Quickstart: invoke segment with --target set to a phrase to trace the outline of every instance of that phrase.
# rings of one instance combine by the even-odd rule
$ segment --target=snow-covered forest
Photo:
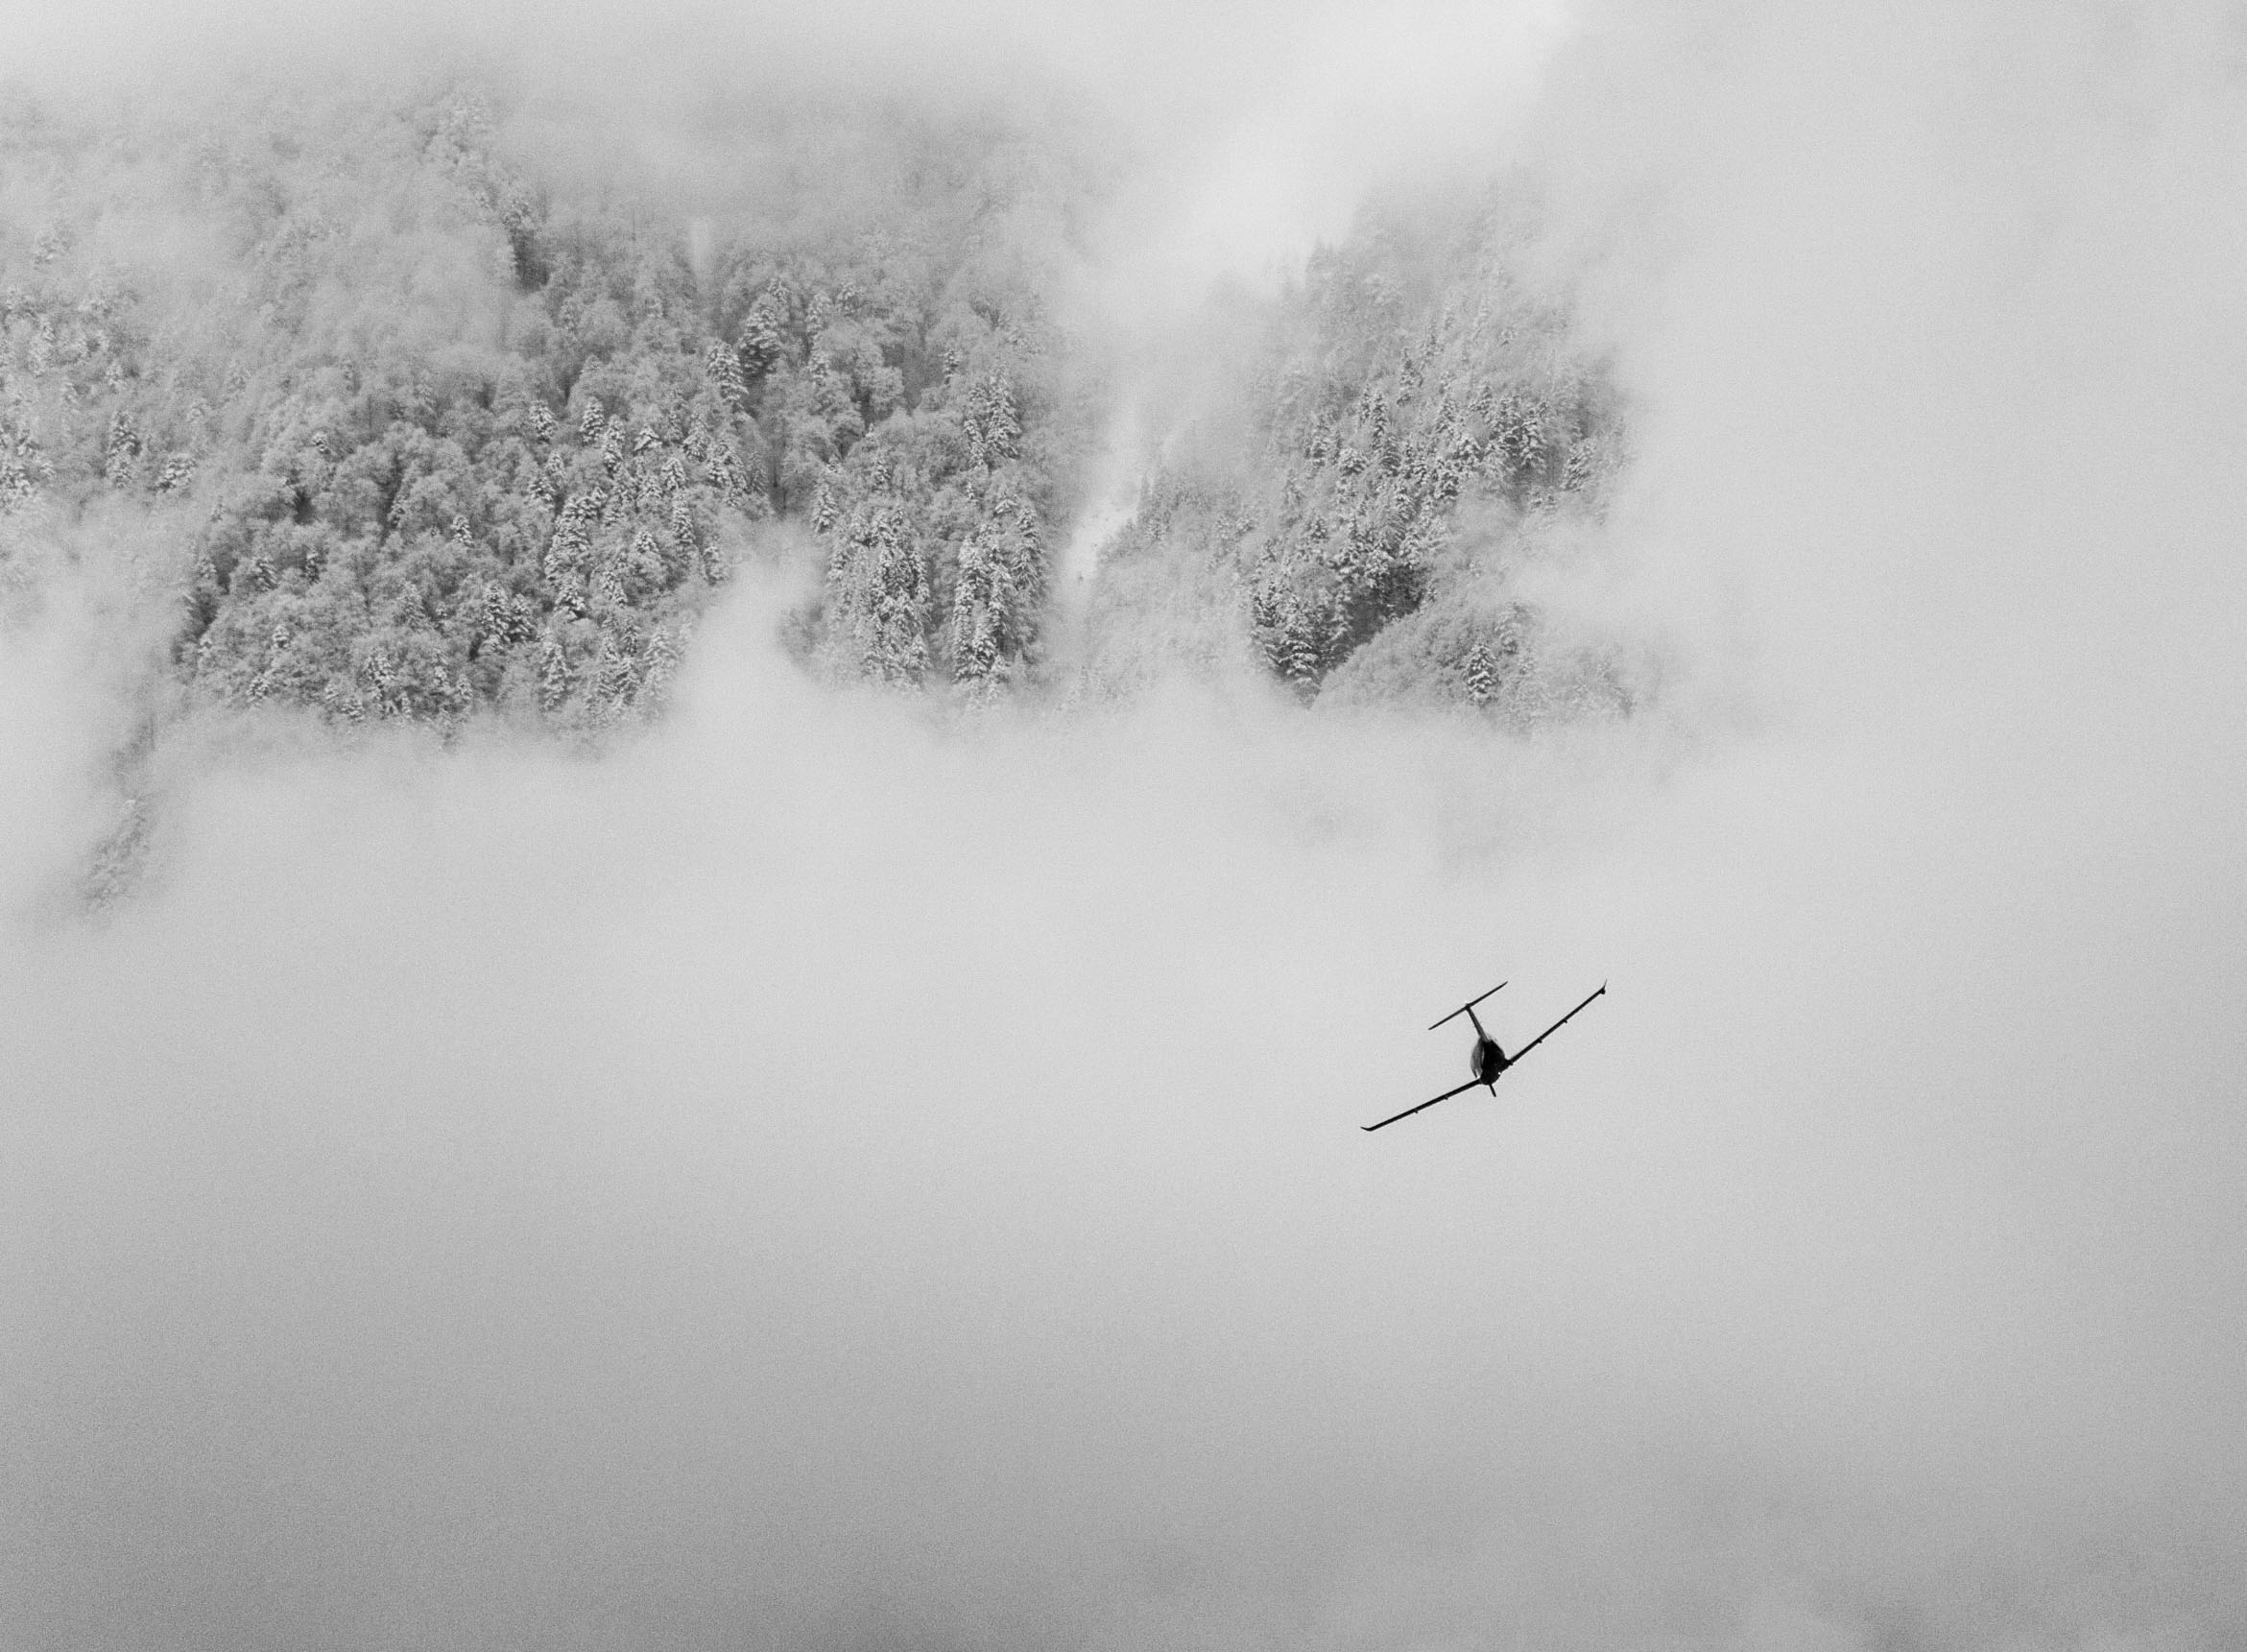
[[[1508,265],[1525,218],[1495,187],[1463,203],[1376,209],[1270,293],[1235,303],[1231,381],[1183,406],[1133,409],[1161,432],[1123,531],[1097,564],[1085,648],[1055,652],[1054,558],[1083,511],[1121,364],[1100,316],[1072,291],[1109,176],[1079,132],[887,108],[781,109],[733,135],[757,176],[723,213],[693,211],[648,178],[573,174],[509,137],[507,111],[470,85],[327,102],[241,93],[149,114],[61,111],[18,93],[0,123],[0,580],[32,586],[59,528],[131,506],[161,522],[146,579],[173,594],[166,715],[208,706],[299,706],[333,720],[503,718],[586,731],[657,709],[709,602],[744,562],[816,561],[821,578],[788,629],[807,671],[967,700],[1079,685],[1113,691],[1157,664],[1237,655],[1303,694],[1447,701],[1522,723],[1630,707],[1634,691],[1610,650],[1555,639],[1509,587],[1509,568],[1590,529],[1624,449],[1620,403],[1552,298],[1526,291]],[[1179,590],[1214,593],[1175,628]]]

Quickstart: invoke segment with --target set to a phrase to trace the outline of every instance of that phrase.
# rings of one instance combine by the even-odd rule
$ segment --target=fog
[[[1112,708],[1001,711],[968,722],[807,682],[772,641],[786,584],[752,579],[704,632],[671,724],[597,760],[486,740],[325,751],[284,734],[172,754],[166,826],[145,887],[95,922],[59,916],[50,894],[106,825],[105,757],[123,725],[108,587],[0,633],[0,1638],[22,1647],[494,1646],[2200,1647],[2247,1632],[2240,982],[2247,394],[2241,34],[2220,8],[1924,7],[1867,15],[1751,5],[1510,13],[1491,73],[1429,69],[1442,93],[1339,174],[1324,158],[1446,51],[1437,11],[1351,51],[1374,15],[1197,7],[1181,39],[1122,50],[1110,95],[1129,122],[1188,108],[1216,157],[1142,269],[1183,314],[1211,278],[1258,279],[1398,163],[1511,158],[1542,181],[1552,230],[1540,254],[1612,352],[1634,407],[1634,468],[1599,544],[1538,576],[1541,600],[1663,638],[1663,693],[1633,721],[1515,739],[1472,720],[1307,712],[1249,683],[1183,683]],[[1492,1028],[1512,1046],[1605,979],[1611,991],[1503,1085],[1370,1137],[1354,1128],[1459,1082],[1465,1040],[1425,1023],[1500,977]],[[1086,76],[1122,22],[961,10],[910,28],[1020,31],[1028,60]],[[1229,188],[1273,211],[1231,245],[1193,227]],[[824,66],[853,12],[780,36]],[[1270,42],[1230,104],[1214,61]],[[585,60],[559,47],[533,68],[571,84]]]

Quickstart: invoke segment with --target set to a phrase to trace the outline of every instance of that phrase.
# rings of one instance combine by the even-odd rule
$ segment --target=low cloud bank
[[[1917,1622],[1934,1643],[2229,1622],[2228,1264],[2237,1234],[2217,926],[2184,920],[2207,868],[2187,858],[2087,884],[2104,846],[1965,810],[1936,821],[1859,754],[1763,748],[1657,787],[1615,744],[1495,754],[1471,726],[1340,728],[1270,707],[1183,702],[1066,727],[1025,720],[942,737],[894,705],[827,701],[764,654],[745,612],[664,741],[594,766],[507,754],[288,764],[205,782],[175,822],[160,887],[98,928],[11,944],[9,1042],[12,1637],[21,1644],[278,1644],[316,1633],[355,1644],[1158,1641],[1550,1642],[1869,1643]],[[1493,1019],[1516,1042],[1606,975],[1613,991],[1505,1085],[1369,1139],[1352,1127],[1452,1083],[1458,1040],[1417,1030],[1494,971],[1513,975]],[[2087,1004],[2147,1028],[2144,1046],[2085,1035]]]
[[[2224,273],[2246,193],[2214,10],[2102,33],[2092,14],[1987,9],[1858,26],[1772,11],[1593,17],[1557,63],[1541,132],[1576,255],[1645,205],[1585,285],[1643,416],[1610,558],[1543,594],[1672,625],[1691,665],[1659,718],[1518,744],[1461,721],[1307,716],[1244,689],[959,727],[804,684],[771,649],[771,598],[748,592],[705,636],[672,728],[598,764],[499,749],[234,760],[181,782],[148,889],[95,926],[11,920],[0,945],[4,1636],[14,1645],[645,1645],[2157,1646],[2228,1643],[2247,1626],[2239,1432],[2242,872],[2240,472],[2247,316]],[[12,633],[0,673],[11,911],[32,909],[99,818],[104,703],[57,628]],[[1612,992],[1503,1085],[1369,1138],[1353,1127],[1456,1082],[1459,1041],[1420,1027],[1501,975],[1495,1026],[1515,1043],[1606,977]]]

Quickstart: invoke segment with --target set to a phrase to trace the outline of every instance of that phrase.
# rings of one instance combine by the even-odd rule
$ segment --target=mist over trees
[[[1621,406],[1602,365],[1572,343],[1566,312],[1526,293],[1511,267],[1525,232],[1525,206],[1494,191],[1486,201],[1447,212],[1399,204],[1367,214],[1347,243],[1315,251],[1303,276],[1274,305],[1225,419],[1244,434],[1232,443],[1184,442],[1147,482],[1137,515],[1110,556],[1115,600],[1104,615],[1131,632],[1133,564],[1153,564],[1161,583],[1215,568],[1234,592],[1251,657],[1306,699],[1440,702],[1491,708],[1520,725],[1563,714],[1627,712],[1634,691],[1613,648],[1561,639],[1513,586],[1518,567],[1598,525],[1606,491],[1624,457]],[[1136,647],[1127,635],[1106,651],[1129,660]]]
[[[1621,449],[1619,407],[1597,365],[1570,349],[1566,316],[1519,292],[1507,264],[1518,219],[1495,204],[1375,215],[1245,319],[1244,376],[1217,409],[1152,411],[1178,427],[1096,581],[1083,665],[1053,666],[1053,561],[1085,498],[1110,389],[1098,327],[1062,318],[1104,178],[1067,140],[1027,125],[882,109],[783,111],[765,119],[748,198],[706,213],[649,183],[548,163],[472,92],[385,101],[249,96],[159,113],[65,117],[17,95],[0,119],[0,507],[8,578],[30,584],[39,530],[125,504],[157,514],[174,547],[169,691],[179,705],[305,706],[335,722],[397,719],[452,727],[474,715],[589,732],[657,709],[711,598],[748,558],[816,559],[819,587],[789,627],[800,658],[827,677],[979,700],[1067,675],[1112,689],[1134,675],[1118,660],[1183,658],[1173,615],[1181,598],[1247,644],[1247,658],[1306,698],[1434,700],[1500,710],[1512,721],[1628,708],[1632,695],[1607,655],[1555,644],[1508,574],[1534,546],[1590,524]]]

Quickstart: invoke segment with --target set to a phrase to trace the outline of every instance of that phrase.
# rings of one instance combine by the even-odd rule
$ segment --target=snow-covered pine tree
[[[849,615],[861,676],[886,684],[906,685],[918,682],[926,672],[930,590],[925,561],[912,542],[910,527],[900,510],[892,503],[856,515],[847,542],[831,570],[842,611]]]
[[[752,306],[741,326],[735,347],[740,368],[749,378],[762,378],[781,361],[785,348],[782,327],[786,312],[785,301],[777,288],[769,286]]]
[[[711,340],[705,353],[705,374],[724,404],[736,415],[750,411],[750,390],[743,372],[740,355],[721,340]]]
[[[1498,684],[1495,662],[1486,645],[1478,639],[1470,650],[1465,666],[1465,687],[1469,703],[1478,708],[1488,706],[1496,695]]]
[[[539,682],[540,708],[550,714],[557,712],[568,699],[572,685],[572,675],[563,644],[555,631],[548,629],[540,648]]]
[[[955,682],[989,690],[1009,680],[1032,650],[1045,586],[1043,551],[1035,509],[1027,501],[1009,495],[999,499],[960,548],[954,587],[951,630]]]
[[[1005,374],[993,371],[982,374],[970,390],[963,417],[963,428],[968,443],[970,463],[986,469],[1016,455],[1022,431],[1019,409],[1013,384]]]

